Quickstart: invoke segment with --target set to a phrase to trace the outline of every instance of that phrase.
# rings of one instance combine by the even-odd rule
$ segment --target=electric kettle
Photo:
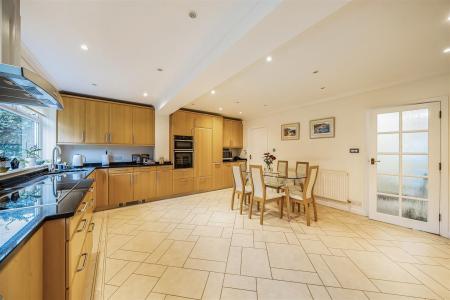
[[[74,154],[72,160],[72,167],[83,167],[84,162],[86,162],[86,159],[84,155],[80,154]]]

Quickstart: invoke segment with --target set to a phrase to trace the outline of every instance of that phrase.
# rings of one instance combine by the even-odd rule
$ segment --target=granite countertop
[[[223,160],[223,163],[231,163],[243,161],[247,161],[247,159],[241,158],[237,159],[229,160]]]
[[[155,162],[154,164],[144,165],[146,164],[138,164],[134,162],[113,162],[108,166],[102,166],[101,163],[86,163],[85,162],[84,167],[88,167],[101,168],[101,169],[106,168],[117,168],[136,167],[144,167],[161,166],[172,165],[172,162],[168,161],[164,162],[164,164],[159,164],[159,162]]]
[[[56,174],[50,174],[47,172],[39,172],[18,177],[13,180],[4,181],[0,182],[0,267],[12,253],[27,241],[41,226],[47,220],[62,218],[67,218],[73,216],[80,202],[94,181],[86,178],[96,169],[91,167],[74,171]]]

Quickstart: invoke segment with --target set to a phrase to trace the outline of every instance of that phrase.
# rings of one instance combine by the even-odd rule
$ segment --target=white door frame
[[[440,191],[439,209],[441,217],[441,220],[439,224],[439,231],[441,236],[450,237],[449,218],[449,141],[449,101],[448,96],[439,96],[441,97],[427,98],[420,102],[406,103],[398,105],[386,106],[375,108],[367,113],[367,123],[366,125],[367,129],[366,134],[367,140],[366,144],[370,145],[371,142],[369,137],[371,136],[370,116],[373,110],[384,108],[403,106],[418,104],[424,104],[432,102],[440,102],[442,115],[440,124],[441,140],[440,152],[441,154]],[[369,215],[370,203],[370,187],[369,189],[370,181],[370,150],[367,153],[367,164],[366,175],[368,180],[366,180],[366,205],[363,205],[364,210],[367,215]]]

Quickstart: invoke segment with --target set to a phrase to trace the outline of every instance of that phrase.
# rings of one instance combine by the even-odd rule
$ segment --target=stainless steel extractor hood
[[[1,11],[0,15],[1,35],[1,41],[0,88],[0,103],[25,104],[23,105],[34,106],[49,107],[59,109],[63,108],[60,95],[55,87],[38,74],[20,66],[20,50],[21,46],[20,29],[20,0],[1,0]]]

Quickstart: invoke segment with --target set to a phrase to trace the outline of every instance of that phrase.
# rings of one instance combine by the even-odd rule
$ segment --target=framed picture
[[[285,124],[281,125],[281,140],[298,140],[300,136],[300,123],[291,123],[289,124]]]
[[[311,139],[322,138],[331,138],[335,137],[335,117],[330,117],[328,118],[318,119],[310,121],[310,137]]]

